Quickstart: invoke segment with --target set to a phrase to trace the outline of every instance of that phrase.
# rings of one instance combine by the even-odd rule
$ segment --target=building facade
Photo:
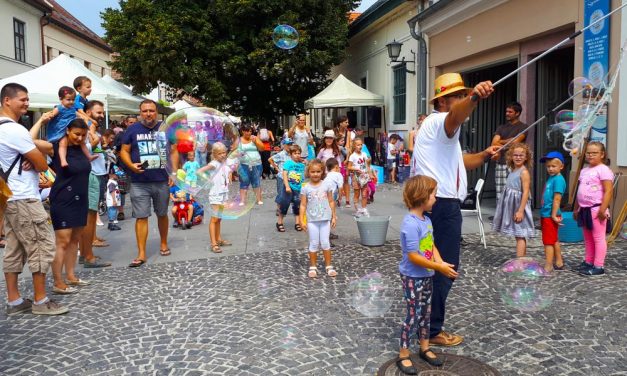
[[[368,79],[368,90],[384,96],[388,110],[386,114],[390,130],[402,132],[412,128],[419,112],[422,98],[430,99],[433,94],[433,80],[440,74],[448,72],[460,72],[468,87],[484,80],[496,81],[584,27],[586,2],[582,0],[469,0],[409,1],[380,0],[352,24],[348,60],[334,69],[333,74],[343,74],[358,84],[364,76]],[[523,105],[522,122],[531,123],[568,97],[568,85],[574,77],[584,76],[584,37],[578,36],[496,87],[495,93],[489,100],[481,102],[469,122],[464,126],[460,141],[465,149],[472,151],[481,150],[488,146],[497,126],[505,122],[504,113],[507,102],[518,101]],[[627,173],[627,88],[624,73],[618,86],[614,89],[612,102],[608,105],[606,143],[611,168],[616,172]],[[402,42],[401,58],[416,60],[411,52],[426,52],[426,64],[418,64],[415,74],[405,74],[405,122],[400,122],[394,112],[402,110],[395,99],[399,85],[395,78],[395,71],[384,46],[394,40]],[[618,59],[621,45],[627,37],[627,14],[618,11],[608,19],[609,57],[610,68]],[[559,135],[547,138],[547,127],[555,121],[550,119],[529,130],[527,138],[536,158],[548,151],[561,149],[562,140]],[[545,172],[539,164],[534,170],[533,202],[538,205],[545,178]],[[618,194],[616,202],[622,204],[626,198],[627,183],[619,181],[617,187]],[[566,175],[571,181],[574,177],[578,162],[569,156]],[[492,174],[488,171],[486,193],[490,197],[494,190]],[[485,174],[485,170],[469,172],[470,185]],[[610,10],[621,6],[621,0],[608,0]],[[424,78],[426,89],[421,91],[420,78]],[[413,65],[408,63],[407,68],[413,71]],[[425,43],[421,50],[421,39]]]

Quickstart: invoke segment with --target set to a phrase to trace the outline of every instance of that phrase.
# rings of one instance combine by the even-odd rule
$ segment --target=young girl
[[[400,239],[402,251],[402,258],[399,267],[407,309],[407,315],[401,329],[399,357],[396,362],[398,368],[405,374],[418,374],[410,358],[410,335],[416,325],[420,348],[418,356],[433,366],[443,366],[443,361],[437,358],[435,353],[429,349],[429,341],[432,286],[432,278],[435,270],[449,278],[455,278],[458,274],[455,270],[453,265],[443,262],[433,240],[433,229],[431,221],[424,213],[431,209],[436,200],[437,183],[433,178],[417,174],[406,182],[403,193],[403,201],[410,212],[404,217],[400,231]]]
[[[356,137],[352,142],[352,153],[348,160],[348,169],[351,175],[354,192],[354,205],[356,212],[355,216],[368,215],[366,207],[369,196],[367,185],[370,180],[370,160],[362,150],[363,141],[359,138]],[[361,196],[361,208],[358,204]]]
[[[67,156],[67,145],[66,130],[70,122],[76,118],[76,110],[74,105],[76,94],[75,90],[67,86],[63,86],[58,90],[58,95],[61,103],[54,108],[52,112],[53,119],[47,124],[47,140],[52,143],[59,141],[58,155],[61,163],[61,167],[68,167]],[[97,155],[92,155],[84,142],[81,146],[83,154],[91,161],[99,157]]]
[[[516,143],[507,151],[506,158],[508,167],[511,171],[507,178],[505,188],[497,205],[493,222],[493,229],[504,234],[516,237],[516,251],[517,257],[524,257],[526,254],[526,238],[535,237],[535,230],[531,208],[530,193],[531,179],[530,170],[532,166],[532,155],[528,146],[523,143]]]
[[[340,194],[338,200],[338,207],[341,202],[343,196],[345,200],[345,207],[350,209],[350,186],[348,182],[348,178],[347,161],[348,154],[347,150],[345,146],[345,137],[341,136],[337,142],[343,159],[343,163],[340,163],[340,171],[343,177],[344,181],[343,187],[340,190]]]
[[[311,279],[317,277],[317,253],[322,247],[325,263],[325,270],[328,276],[336,278],[337,274],[331,262],[330,237],[330,232],[331,228],[335,228],[336,222],[335,201],[331,190],[328,184],[324,184],[323,180],[325,173],[325,165],[320,159],[314,159],[308,165],[306,174],[309,179],[309,183],[302,187],[300,194],[300,222],[305,223],[304,215],[307,214],[307,224],[304,230],[308,232],[310,241],[309,248],[309,256],[310,264],[308,275]]]
[[[232,170],[232,166],[228,166],[227,159],[227,147],[221,142],[214,143],[211,151],[212,161],[208,164],[198,169],[196,173],[201,173],[210,170],[214,171],[211,177],[212,184],[209,193],[209,200],[212,210],[212,215],[209,226],[209,231],[211,243],[211,250],[215,253],[222,253],[221,246],[229,246],[233,244],[221,238],[221,220],[220,213],[224,210],[224,205],[228,198],[230,179],[230,174]]]
[[[183,169],[186,173],[185,178],[185,184],[193,188],[197,187],[198,176],[197,178],[197,173],[200,168],[200,163],[194,159],[196,154],[193,150],[187,153],[187,161],[183,165]]]
[[[602,143],[595,141],[588,143],[585,154],[588,166],[582,169],[580,175],[574,214],[579,226],[583,228],[585,248],[585,259],[578,270],[584,275],[604,275],[604,262],[607,250],[606,235],[606,228],[609,215],[609,204],[612,196],[614,173],[603,163],[606,154],[605,147]]]
[[[336,158],[340,164],[344,162],[344,158],[336,141],[335,134],[332,130],[328,130],[324,132],[324,140],[321,146],[317,155],[317,159],[319,159],[324,163],[331,158]]]

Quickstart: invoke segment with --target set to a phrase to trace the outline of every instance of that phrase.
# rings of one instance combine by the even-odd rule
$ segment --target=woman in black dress
[[[55,234],[57,250],[52,265],[54,283],[53,292],[60,294],[71,294],[77,292],[76,286],[80,286],[88,284],[75,276],[74,271],[77,258],[78,243],[87,221],[88,207],[88,181],[91,168],[91,163],[82,152],[81,145],[85,143],[88,127],[82,119],[78,118],[70,123],[66,131],[66,135],[68,143],[67,154],[68,167],[62,169],[58,154],[59,142],[51,143],[38,141],[38,148],[52,157],[52,168],[56,173],[56,179],[51,189],[50,196],[50,214]],[[66,279],[62,278],[62,272],[65,265]]]

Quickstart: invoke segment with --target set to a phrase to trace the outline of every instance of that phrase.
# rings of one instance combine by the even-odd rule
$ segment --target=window
[[[359,122],[362,126],[366,126],[367,118],[367,107],[360,107],[360,117]],[[360,81],[360,85],[362,88],[367,90],[367,77],[363,77]]]
[[[25,49],[25,23],[14,18],[13,20],[14,32],[15,54],[15,59],[22,62],[26,62]]]
[[[84,65],[87,69],[91,69],[91,63],[87,61],[84,61]]]
[[[101,77],[104,77],[106,75],[106,71],[104,67],[101,67]]]
[[[405,122],[406,118],[406,70],[404,64],[399,64],[393,68],[393,79],[394,85],[393,90],[393,123],[397,124]]]
[[[49,62],[53,59],[53,51],[52,47],[48,46],[46,48],[46,61]]]

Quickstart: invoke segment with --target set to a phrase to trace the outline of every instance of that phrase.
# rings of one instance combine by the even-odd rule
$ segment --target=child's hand
[[[458,275],[458,271],[457,273],[454,269],[454,265],[445,262],[441,262],[438,266],[438,267],[437,271],[449,278],[456,278]]]
[[[523,218],[523,212],[521,211],[517,211],[514,216],[514,221],[517,223],[521,223]]]
[[[556,224],[561,225],[562,219],[562,217],[560,216],[555,215],[550,217],[552,218],[552,219]]]
[[[604,221],[607,217],[606,212],[605,210],[599,210],[597,216],[597,217],[600,221]]]
[[[337,219],[334,215],[331,220],[331,227],[334,228],[336,227],[336,223]]]
[[[578,218],[578,211],[573,211],[573,219],[576,221]]]
[[[292,189],[288,186],[286,188],[286,192],[288,193],[292,193]]]

